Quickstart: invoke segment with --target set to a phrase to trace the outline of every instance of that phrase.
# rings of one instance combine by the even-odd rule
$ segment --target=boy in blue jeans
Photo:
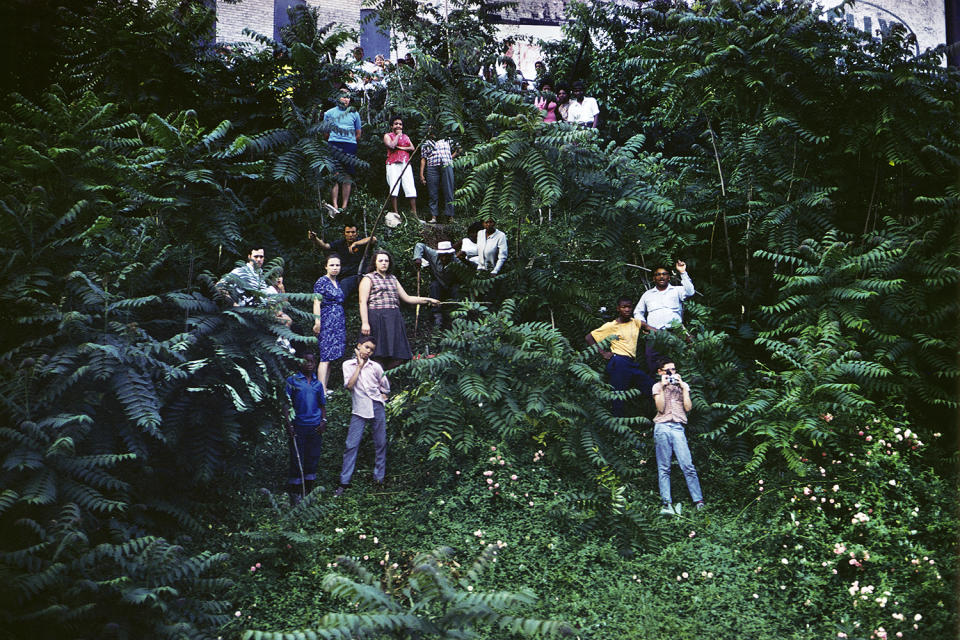
[[[290,398],[294,413],[294,419],[291,425],[287,411],[283,412],[287,432],[290,437],[290,469],[288,483],[288,490],[292,504],[296,504],[313,490],[316,478],[316,473],[322,446],[322,435],[326,429],[325,406],[325,397],[322,385],[316,376],[317,365],[315,353],[308,352],[303,355],[300,365],[300,373],[289,377],[286,382],[286,394]]]
[[[659,488],[662,506],[661,515],[672,515],[680,513],[680,505],[672,504],[670,481],[671,458],[674,454],[683,473],[693,502],[699,511],[704,505],[702,493],[697,473],[695,469],[685,435],[685,426],[687,422],[687,412],[692,409],[689,384],[682,380],[673,362],[660,360],[657,371],[661,381],[653,385],[652,392],[657,411],[654,421],[654,440],[657,463]]]

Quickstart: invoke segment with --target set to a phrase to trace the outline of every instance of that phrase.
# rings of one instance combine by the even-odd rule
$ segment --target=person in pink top
[[[386,179],[390,193],[393,212],[398,214],[398,198],[400,187],[402,186],[404,194],[409,200],[412,214],[416,217],[417,213],[416,202],[416,191],[413,171],[410,165],[410,158],[415,149],[409,136],[403,133],[403,119],[395,116],[390,123],[390,131],[384,135],[383,140],[387,149],[386,166]]]
[[[543,122],[552,123],[558,122],[557,110],[558,104],[553,95],[553,87],[550,78],[544,78],[541,83],[540,88],[540,95],[535,102],[536,107],[545,113],[543,118]]]

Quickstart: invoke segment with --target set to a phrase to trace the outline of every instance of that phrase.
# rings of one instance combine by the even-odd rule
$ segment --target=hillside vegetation
[[[409,261],[415,241],[461,238],[469,222],[492,215],[510,239],[510,257],[501,274],[472,276],[450,328],[414,335],[416,359],[391,373],[387,485],[371,482],[372,451],[363,445],[353,488],[332,500],[351,404],[342,389],[332,394],[317,491],[293,508],[282,493],[288,450],[281,423],[283,381],[297,366],[276,338],[310,347],[312,286],[323,266],[306,230],[339,236],[317,201],[328,192],[335,160],[322,140],[323,113],[351,66],[336,56],[353,35],[298,8],[280,42],[254,33],[248,45],[212,46],[213,16],[200,3],[13,2],[1,12],[13,43],[35,34],[6,72],[0,106],[0,385],[0,636],[14,638],[496,638],[558,635],[585,638],[946,638],[956,636],[958,260],[960,200],[960,75],[933,51],[915,58],[902,30],[877,39],[826,20],[809,3],[720,0],[693,5],[573,5],[565,40],[543,46],[553,81],[583,79],[604,110],[599,131],[549,123],[518,90],[481,80],[481,65],[497,63],[502,47],[486,18],[500,3],[453,3],[447,24],[411,0],[382,3],[380,17],[414,43],[415,68],[403,67],[362,106],[361,172],[348,215],[397,257],[398,277],[411,293],[417,278]],[[582,336],[609,319],[619,295],[638,296],[652,285],[644,268],[685,260],[699,293],[684,308],[689,340],[657,333],[657,348],[672,354],[694,392],[688,434],[708,506],[670,519],[660,516],[650,414],[638,390],[625,393],[629,418],[614,417],[601,359]],[[382,134],[397,113],[416,144],[430,132],[458,140],[456,220],[428,233],[412,217],[388,235],[379,217],[385,198]],[[294,325],[287,330],[264,308],[228,307],[213,284],[245,256],[251,242],[266,248],[268,272],[283,270]],[[350,305],[347,336],[356,336],[360,321]],[[674,473],[673,494],[686,497],[681,475]]]

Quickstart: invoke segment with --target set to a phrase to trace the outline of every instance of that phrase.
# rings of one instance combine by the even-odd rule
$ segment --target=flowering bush
[[[927,446],[912,430],[881,414],[866,423],[833,440],[829,449],[797,450],[801,466],[798,474],[758,480],[756,500],[759,508],[769,513],[773,525],[770,541],[776,543],[784,561],[758,567],[759,571],[781,576],[788,590],[838,623],[837,637],[899,638],[904,637],[948,637],[953,624],[952,587],[956,578],[949,545],[956,537],[958,528],[952,505],[956,503],[955,486],[940,476],[924,457]],[[819,586],[815,594],[802,587],[813,579]]]

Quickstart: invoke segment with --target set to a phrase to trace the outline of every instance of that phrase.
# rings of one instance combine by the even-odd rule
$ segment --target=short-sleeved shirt
[[[598,342],[612,335],[619,336],[611,344],[610,349],[614,354],[634,358],[636,354],[637,342],[639,338],[642,324],[639,320],[631,318],[629,321],[622,323],[611,321],[592,331],[590,335]]]
[[[451,165],[453,161],[452,150],[450,140],[446,139],[428,140],[424,141],[421,150],[422,159],[426,160],[426,165],[431,167]]]
[[[348,276],[357,275],[362,261],[364,252],[362,247],[355,253],[351,252],[347,243],[343,237],[330,243],[331,252],[335,252],[340,256],[341,262],[341,270],[339,278],[341,279]]]
[[[393,149],[388,149],[386,160],[386,164],[405,163],[410,159],[410,152],[404,149],[395,148]],[[413,146],[409,137],[405,134],[401,134],[398,142],[396,138],[395,134],[386,134],[391,137],[391,142],[397,142],[397,146]]]
[[[357,143],[356,131],[361,130],[362,126],[361,120],[358,113],[349,109],[344,109],[339,105],[326,111],[324,115],[324,122],[332,125],[329,135],[329,141],[334,142],[344,142]]]
[[[369,419],[374,417],[373,402],[384,402],[383,396],[390,393],[390,383],[381,365],[371,359],[361,370],[351,392],[352,408],[352,413],[360,417]],[[359,365],[358,360],[354,358],[344,362],[342,366],[343,376],[345,387]]]
[[[643,320],[656,329],[661,329],[670,326],[674,320],[682,322],[683,306],[683,301],[695,294],[694,286],[689,275],[685,271],[681,276],[681,286],[669,285],[662,291],[656,288],[652,288],[643,294],[634,311],[634,317]]]
[[[569,102],[569,108],[567,118],[568,121],[584,125],[592,125],[595,116],[600,113],[599,107],[595,98],[589,97],[584,97],[582,104],[576,100],[571,98]]]
[[[664,407],[663,411],[659,411],[654,419],[654,423],[674,422],[681,424],[687,424],[687,416],[683,404],[683,391],[680,385],[674,384],[668,384],[664,390]],[[659,381],[653,385],[652,390],[653,396],[661,392],[662,385]]]
[[[294,424],[298,426],[318,426],[323,418],[323,408],[325,401],[323,386],[315,376],[307,377],[301,373],[288,377],[286,384],[286,392],[292,402],[295,414]]]

